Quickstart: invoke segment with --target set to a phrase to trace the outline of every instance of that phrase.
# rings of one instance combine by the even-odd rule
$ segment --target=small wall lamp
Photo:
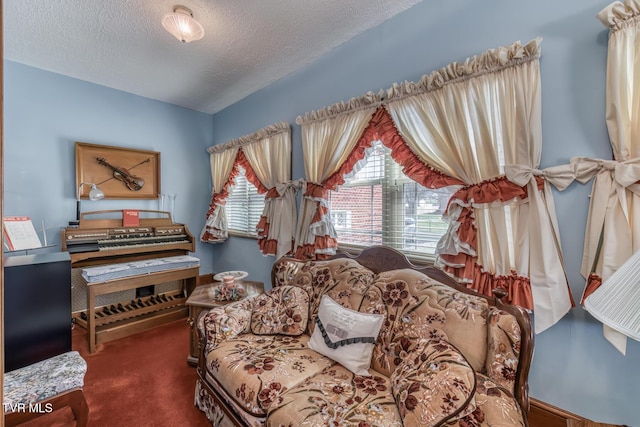
[[[82,190],[84,185],[91,185],[91,188],[89,192],[89,200],[93,201],[102,200],[105,196],[104,192],[94,183],[80,183],[77,190],[76,197],[77,195],[76,202],[76,225],[78,225],[80,220],[81,207],[81,203],[80,198],[81,200]]]
[[[200,40],[204,37],[204,29],[200,23],[195,19],[193,17],[191,10],[183,6],[175,6],[172,13],[165,14],[162,20],[162,24],[165,29],[183,43]]]

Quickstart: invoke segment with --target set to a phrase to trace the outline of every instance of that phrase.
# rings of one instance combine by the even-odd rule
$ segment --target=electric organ
[[[75,317],[76,322],[87,329],[90,352],[95,352],[98,344],[148,329],[186,316],[188,311],[185,301],[196,285],[199,274],[199,260],[187,255],[195,250],[195,241],[185,225],[173,223],[168,212],[139,210],[141,214],[148,214],[159,217],[149,218],[139,218],[139,225],[124,227],[122,218],[104,218],[123,212],[112,210],[82,213],[77,227],[67,227],[62,230],[61,243],[62,251],[67,251],[71,259],[71,267],[82,271],[81,285],[86,288],[86,310],[82,310]],[[181,281],[180,290],[133,297],[96,307],[96,299],[109,294],[124,293],[174,281]]]

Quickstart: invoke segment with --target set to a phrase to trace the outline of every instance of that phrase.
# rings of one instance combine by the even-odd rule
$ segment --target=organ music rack
[[[147,273],[94,283],[88,283],[82,278],[87,287],[87,309],[75,319],[78,324],[86,328],[90,353],[95,353],[98,344],[143,331],[187,316],[186,299],[196,286],[200,267],[188,267]],[[142,210],[138,212],[160,216],[157,218],[140,218],[140,224],[135,227],[122,227],[122,218],[88,218],[94,216],[108,216],[117,213],[122,214],[122,210],[107,210],[82,213],[77,227],[67,227],[62,230],[61,243],[62,251],[69,251],[72,268],[79,268],[182,255],[195,251],[195,241],[184,224],[173,224],[169,212]],[[107,307],[95,307],[96,296],[177,280],[183,281],[180,291],[138,299],[138,303],[124,302],[117,305],[121,309],[111,310]]]

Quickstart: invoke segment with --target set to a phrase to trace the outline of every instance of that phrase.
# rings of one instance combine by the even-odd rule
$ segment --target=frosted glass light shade
[[[95,201],[99,200],[104,199],[105,195],[103,191],[99,188],[98,188],[96,184],[92,184],[89,194],[89,198],[91,201]]]
[[[83,183],[85,182],[79,184],[76,195],[77,196],[76,203],[76,222],[71,222],[68,224],[77,226],[80,222],[81,204],[80,198],[81,200],[82,190],[84,185],[91,185],[91,188],[89,192],[89,200],[94,201],[100,200],[105,198],[105,193],[96,184],[92,183]]]
[[[204,29],[198,21],[194,19],[191,11],[185,7],[181,6],[175,6],[173,13],[165,14],[162,20],[162,24],[165,29],[183,43],[200,40],[204,37]]]
[[[82,194],[82,190],[84,185],[90,185],[91,187],[89,193],[89,200],[94,201],[100,200],[105,198],[105,193],[96,184],[92,183],[87,183],[83,182],[78,186],[77,193],[77,200],[80,200]]]

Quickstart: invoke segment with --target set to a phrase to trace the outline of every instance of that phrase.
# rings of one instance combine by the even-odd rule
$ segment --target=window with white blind
[[[255,186],[246,179],[244,168],[239,167],[239,175],[235,178],[235,182],[229,192],[229,196],[226,203],[226,217],[228,225],[228,230],[230,235],[249,237],[257,237],[256,227],[262,214],[264,207],[264,194],[259,194]]]
[[[345,184],[330,193],[330,210],[334,226],[338,235],[339,246],[350,247],[363,247],[382,244],[393,247],[404,252],[411,257],[428,259],[433,258],[437,242],[447,229],[447,223],[442,220],[442,216],[452,192],[444,189],[433,190],[423,187],[402,174],[401,167],[390,157],[390,150],[376,140],[366,156],[366,163],[356,172],[345,178]]]

